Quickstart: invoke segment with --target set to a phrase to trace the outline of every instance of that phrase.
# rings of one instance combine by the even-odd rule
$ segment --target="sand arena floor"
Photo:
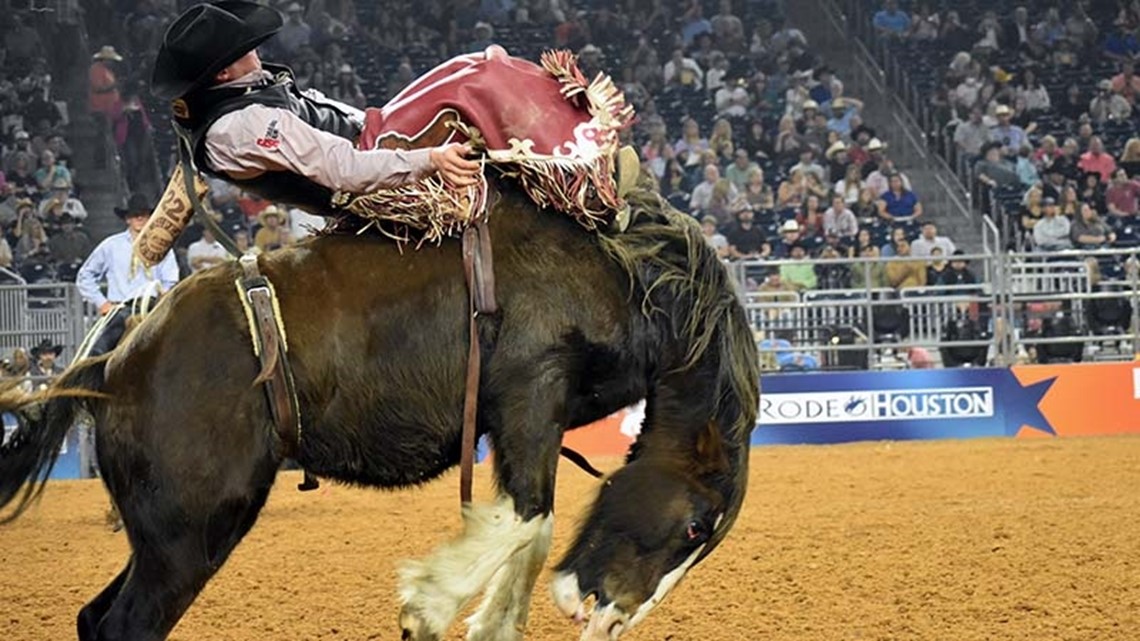
[[[1140,437],[1058,440],[991,440],[931,443],[879,443],[824,447],[790,447],[755,450],[746,510],[728,541],[690,576],[643,625],[624,637],[633,641],[936,640],[1140,640]],[[399,493],[355,490],[326,484],[318,493],[298,494],[295,474],[284,474],[258,524],[174,631],[176,640],[355,640],[398,639],[394,585],[397,559],[422,555],[459,527],[455,474],[422,490]],[[103,527],[104,493],[95,482],[60,482],[51,484],[40,505],[16,523],[0,530],[0,639],[7,641],[74,640],[74,614],[119,570],[127,555],[125,538]],[[593,479],[566,466],[560,473],[555,552],[560,554],[595,486]],[[536,596],[528,638],[541,641],[577,639],[576,631],[557,614],[548,596],[548,571]],[[485,497],[490,489],[486,467],[479,469],[476,486]],[[463,638],[458,626],[450,638]]]

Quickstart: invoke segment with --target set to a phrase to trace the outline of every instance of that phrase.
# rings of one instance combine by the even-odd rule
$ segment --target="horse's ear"
[[[729,468],[729,463],[723,449],[723,437],[715,421],[709,421],[698,433],[695,447],[697,464],[701,472],[706,473],[725,471]]]

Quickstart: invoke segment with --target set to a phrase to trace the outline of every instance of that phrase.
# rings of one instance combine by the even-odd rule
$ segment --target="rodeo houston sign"
[[[1051,434],[1056,433],[1037,407],[1052,383],[1052,379],[1032,385],[1022,385],[1013,371],[1008,369],[946,369],[936,370],[802,374],[777,374],[763,377],[758,425],[753,436],[754,444],[781,443],[825,443],[858,440],[946,438],[993,436],[1014,436],[1025,426]]]

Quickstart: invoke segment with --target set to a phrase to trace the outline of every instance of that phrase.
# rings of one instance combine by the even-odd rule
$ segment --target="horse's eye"
[[[689,543],[701,543],[708,539],[709,533],[709,528],[705,522],[697,520],[693,520],[688,523],[686,531],[686,538]]]

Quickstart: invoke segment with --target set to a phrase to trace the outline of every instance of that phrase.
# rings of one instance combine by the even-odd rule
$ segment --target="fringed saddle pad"
[[[503,48],[494,45],[481,53],[456,57],[416,80],[381,109],[368,109],[360,144],[362,148],[415,148],[465,141],[486,154],[483,162],[514,178],[536,204],[565,212],[590,231],[609,224],[615,213],[624,207],[615,174],[620,130],[633,122],[633,110],[608,76],[600,73],[590,82],[577,67],[576,56],[564,50],[543,53],[540,65],[509,56]],[[372,223],[383,233],[401,241],[437,242],[464,229],[469,222],[482,215],[488,192],[485,174],[476,186],[459,191],[446,185],[437,174],[413,185],[361,195],[341,193],[334,198],[335,207]]]

